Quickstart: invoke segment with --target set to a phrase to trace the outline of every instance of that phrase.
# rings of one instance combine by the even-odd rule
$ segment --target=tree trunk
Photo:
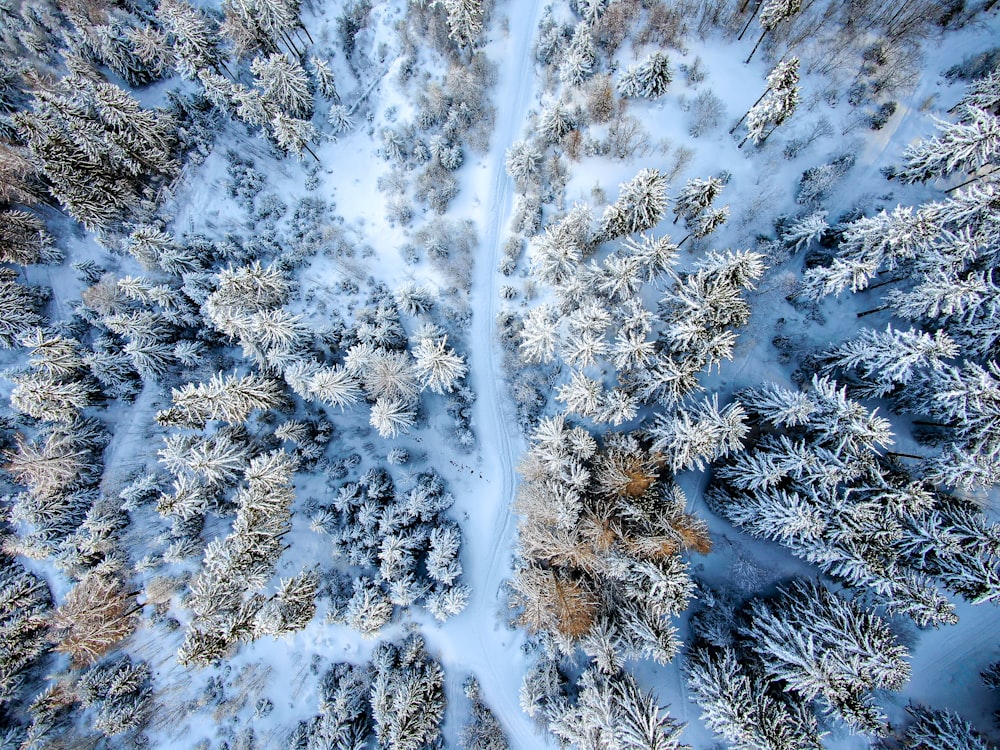
[[[997,173],[997,168],[984,174],[977,175],[959,184],[945,190],[944,193],[949,194],[956,190],[969,184],[973,183]]]
[[[904,276],[890,279],[871,286],[866,287],[865,291],[876,289],[883,286],[899,282],[904,280],[908,277]]]
[[[889,308],[886,306],[879,306],[881,307],[874,308],[857,314],[857,318],[861,318],[874,313],[886,310]]]
[[[743,37],[749,28],[764,0],[758,0],[758,1],[746,23],[737,38],[738,41],[742,40]]]
[[[678,245],[677,244],[678,249],[689,239],[691,238],[692,234],[690,233],[682,239]]]
[[[320,161],[318,157],[308,144],[304,144],[304,147],[306,151],[308,151],[317,162],[321,162]]]
[[[932,421],[919,420],[912,420],[914,425],[945,428],[951,428],[954,426],[951,424]]]
[[[751,52],[750,55],[745,62],[745,65],[749,63],[756,52],[767,33],[767,30],[764,30],[761,35]]]
[[[769,86],[753,105],[745,112],[734,126],[730,129],[729,134],[732,134],[746,118],[751,110],[761,102],[771,90]]]
[[[925,457],[917,455],[899,452],[887,451],[886,454],[888,456],[905,458],[909,458],[919,460],[923,460]]]

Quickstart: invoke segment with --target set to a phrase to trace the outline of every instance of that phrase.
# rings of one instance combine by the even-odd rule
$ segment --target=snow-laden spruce
[[[770,385],[746,391],[737,397],[754,421],[767,428],[750,451],[736,455],[716,468],[709,502],[725,517],[751,534],[780,542],[797,555],[851,586],[871,589],[890,611],[908,615],[922,626],[956,622],[954,606],[938,587],[944,588],[978,604],[1000,599],[1000,578],[995,567],[1000,555],[1000,529],[966,501],[935,491],[930,483],[906,474],[879,452],[893,444],[888,421],[848,398],[844,389],[825,379],[816,378],[805,393]]]

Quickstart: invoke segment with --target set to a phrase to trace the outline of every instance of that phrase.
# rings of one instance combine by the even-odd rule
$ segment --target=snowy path
[[[521,650],[524,635],[508,627],[500,588],[508,574],[515,522],[511,508],[515,489],[515,460],[523,448],[511,411],[505,408],[505,395],[501,377],[501,357],[494,338],[494,323],[498,309],[497,265],[514,199],[514,186],[505,169],[504,152],[518,136],[531,103],[535,80],[532,50],[534,35],[544,4],[538,0],[513,0],[497,10],[506,13],[510,20],[509,38],[499,39],[487,52],[498,65],[498,79],[493,100],[498,112],[491,147],[483,165],[484,179],[478,184],[481,210],[477,223],[483,232],[473,280],[472,299],[474,316],[469,337],[470,380],[477,396],[473,424],[479,443],[482,479],[478,495],[469,502],[463,565],[473,595],[466,610],[441,628],[442,642],[436,643],[446,662],[479,677],[483,695],[504,728],[512,750],[527,750],[545,745],[545,739],[520,707],[517,694],[527,659]],[[449,704],[454,707],[457,696],[449,695]]]

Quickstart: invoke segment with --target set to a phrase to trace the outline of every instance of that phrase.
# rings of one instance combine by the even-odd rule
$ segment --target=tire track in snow
[[[509,36],[501,49],[500,70],[494,98],[498,111],[488,162],[490,196],[484,203],[489,213],[473,280],[474,315],[472,324],[470,368],[477,395],[476,427],[485,467],[496,466],[488,475],[501,480],[484,485],[482,509],[492,535],[489,547],[481,552],[486,567],[472,583],[473,592],[466,616],[478,626],[474,639],[481,658],[479,676],[484,696],[504,728],[512,750],[527,750],[547,743],[529,718],[521,711],[516,685],[510,681],[511,667],[523,661],[519,648],[523,638],[503,625],[499,604],[500,589],[508,570],[505,557],[509,553],[514,523],[512,507],[515,486],[514,467],[514,443],[520,443],[520,435],[511,436],[508,432],[510,421],[505,414],[500,360],[494,335],[500,296],[496,276],[504,233],[513,203],[513,183],[505,169],[504,151],[517,137],[529,107],[534,89],[533,40],[542,9],[541,0],[513,0],[504,8],[510,20]]]

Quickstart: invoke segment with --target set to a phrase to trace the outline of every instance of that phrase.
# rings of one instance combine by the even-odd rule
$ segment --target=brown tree
[[[137,626],[136,614],[142,607],[135,602],[135,594],[128,592],[121,579],[92,572],[86,575],[67,595],[62,605],[55,612],[52,619],[53,633],[51,637],[56,650],[71,655],[75,667],[86,666],[95,662],[117,644],[134,632]]]

